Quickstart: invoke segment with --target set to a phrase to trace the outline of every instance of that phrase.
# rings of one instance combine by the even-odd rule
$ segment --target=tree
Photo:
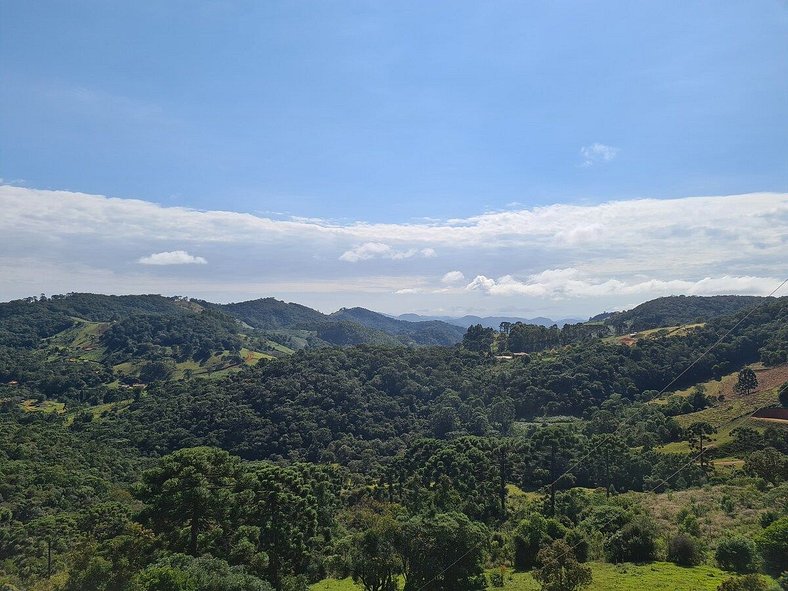
[[[739,573],[753,573],[757,571],[760,565],[760,558],[755,544],[751,539],[739,536],[722,540],[719,544],[715,553],[715,558],[722,569]]]
[[[486,587],[486,580],[484,574],[484,556],[488,541],[488,530],[481,524],[473,522],[463,513],[442,513],[432,516],[416,516],[404,524],[401,553],[403,560],[405,580],[404,591],[483,591]]]
[[[233,486],[240,473],[240,460],[224,451],[208,447],[182,449],[162,458],[157,466],[143,473],[141,482],[135,490],[135,495],[147,505],[141,515],[143,520],[150,522],[155,530],[164,533],[176,548],[185,550],[193,556],[199,555],[199,534],[213,527],[219,527],[226,533],[226,521],[233,502],[232,495]]]
[[[763,530],[757,538],[757,545],[766,562],[766,566],[769,571],[778,574],[784,571],[788,571],[788,517],[783,517],[776,520]]]
[[[534,435],[532,440],[533,448],[537,453],[538,468],[535,472],[548,480],[549,488],[549,512],[551,516],[555,515],[555,499],[557,487],[563,482],[570,481],[572,477],[571,473],[564,473],[576,443],[576,437],[571,431],[561,428],[541,427]]]
[[[153,566],[147,568],[134,577],[131,585],[132,591],[198,591],[198,584],[190,574],[182,570],[167,566]]]
[[[552,541],[547,532],[547,521],[541,514],[535,513],[528,518],[520,521],[513,533],[512,539],[514,554],[514,566],[519,570],[529,570],[535,566],[537,554]]]
[[[745,367],[739,372],[737,381],[735,387],[736,392],[741,394],[748,395],[758,387],[758,380],[754,371],[750,367]]]
[[[699,450],[699,463],[701,468],[705,468],[704,447],[704,441],[708,441],[710,435],[716,433],[716,430],[710,423],[703,421],[691,424],[687,429],[687,438],[690,445],[692,447]]]
[[[748,456],[744,467],[746,472],[762,478],[767,481],[773,484],[778,484],[784,480],[788,479],[788,457],[773,447],[767,447],[767,448],[753,452]]]
[[[591,569],[577,562],[572,548],[562,540],[556,540],[549,546],[540,550],[537,556],[537,562],[541,565],[534,572],[534,577],[540,584],[542,591],[574,591],[590,585],[592,578]]]
[[[175,369],[174,363],[170,361],[164,361],[158,360],[156,361],[150,361],[141,367],[139,374],[140,380],[145,383],[151,383],[155,381],[163,381],[169,379],[173,373]]]
[[[629,453],[629,448],[623,438],[617,435],[605,433],[601,435],[594,435],[590,440],[591,450],[597,450],[588,457],[596,481],[604,484],[606,491],[606,496],[609,497],[613,486],[614,476],[626,471],[626,466]]]
[[[157,579],[167,581],[173,578],[183,586],[174,588],[175,590],[194,589],[201,591],[272,591],[270,584],[256,577],[246,573],[242,567],[233,567],[223,560],[206,556],[197,558],[181,554],[172,554],[161,559],[140,573],[138,580],[148,581]],[[158,586],[136,587],[132,585],[130,591],[170,589],[171,588]],[[162,577],[160,573],[167,573],[167,577]],[[151,571],[158,574],[151,577]]]
[[[489,353],[495,337],[495,331],[491,328],[487,328],[480,324],[476,324],[469,327],[463,337],[463,347],[470,351],[485,353]]]
[[[365,530],[353,537],[350,555],[350,569],[353,580],[362,585],[365,591],[398,591],[397,577],[402,571],[402,561],[397,550],[402,545],[400,524],[390,515],[381,515],[371,518],[372,522],[365,524]]]
[[[295,468],[264,464],[256,465],[245,473],[239,483],[238,500],[242,523],[249,524],[239,533],[253,544],[258,555],[264,553],[268,559],[266,570],[267,577],[277,591],[281,591],[284,577],[291,574],[299,574],[315,534],[317,525],[317,502],[309,484]]]

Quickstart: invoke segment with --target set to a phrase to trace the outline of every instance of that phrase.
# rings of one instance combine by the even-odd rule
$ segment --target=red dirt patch
[[[753,418],[766,419],[788,421],[788,408],[768,408],[764,409],[760,409],[753,414]]]
[[[758,381],[758,385],[753,393],[766,391],[780,386],[788,380],[788,364],[783,364],[773,367],[760,367],[760,363],[749,367],[756,373]],[[723,394],[727,400],[745,395],[736,392],[735,389],[736,378],[734,373],[733,379],[725,379],[718,394]]]

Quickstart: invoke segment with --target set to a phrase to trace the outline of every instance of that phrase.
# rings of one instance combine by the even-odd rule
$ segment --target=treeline
[[[579,323],[575,324],[566,324],[560,328],[555,325],[548,327],[539,325],[518,322],[514,323],[502,323],[500,333],[497,337],[495,345],[498,353],[517,352],[523,352],[532,353],[567,345],[577,344],[595,340],[610,334],[610,329],[602,324]]]
[[[205,361],[214,353],[226,351],[236,353],[242,348],[242,341],[238,334],[239,326],[234,320],[226,316],[206,309],[200,313],[173,317],[160,315],[133,315],[111,325],[101,336],[99,341],[107,350],[106,360],[110,363],[118,363],[132,357],[144,358],[154,360],[166,354],[180,361],[192,359],[196,361]]]
[[[394,456],[420,437],[450,439],[467,435],[483,436],[510,434],[516,422],[546,415],[591,416],[610,399],[627,405],[651,399],[683,370],[691,368],[671,387],[677,389],[722,376],[760,358],[783,359],[786,343],[775,339],[787,319],[788,299],[766,303],[737,327],[736,334],[698,361],[701,354],[741,317],[716,321],[683,337],[642,340],[633,347],[596,342],[555,352],[551,356],[497,363],[489,356],[461,348],[392,349],[366,346],[301,352],[290,357],[267,362],[220,381],[195,380],[154,384],[148,394],[119,413],[111,413],[96,427],[112,437],[122,438],[145,454],[164,454],[184,445],[216,445],[245,458],[341,463],[363,473],[375,467],[375,459]],[[643,418],[654,422],[645,430],[652,434],[672,431],[652,411],[644,410]],[[667,440],[661,434],[651,444]]]

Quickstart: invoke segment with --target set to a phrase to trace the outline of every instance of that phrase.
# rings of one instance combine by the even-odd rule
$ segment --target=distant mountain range
[[[358,307],[341,309],[331,314],[325,314],[303,305],[267,298],[228,304],[218,304],[195,299],[162,297],[158,295],[115,296],[77,293],[40,300],[33,298],[0,304],[0,345],[34,344],[41,338],[48,338],[73,327],[75,319],[104,325],[95,329],[104,331],[118,323],[116,339],[121,349],[127,350],[134,339],[144,339],[142,325],[153,334],[177,332],[196,336],[188,340],[188,347],[197,348],[207,341],[236,342],[233,333],[247,333],[258,339],[268,339],[267,343],[279,343],[286,350],[314,347],[358,345],[365,344],[393,346],[449,346],[461,342],[467,327],[477,324],[496,329],[504,322],[549,326],[583,322],[578,318],[551,319],[542,317],[528,318],[505,316],[423,316],[411,313],[394,317]],[[591,319],[593,324],[606,324],[619,333],[696,322],[702,322],[759,304],[764,298],[745,296],[671,296],[646,302],[628,311],[601,314]],[[163,316],[170,319],[165,323],[151,316]],[[202,315],[208,309],[212,315]]]
[[[575,318],[566,318],[558,320],[554,320],[544,317],[529,318],[508,316],[493,316],[481,317],[472,315],[468,315],[460,317],[442,316],[424,316],[416,314],[403,314],[395,317],[400,320],[411,322],[438,321],[467,329],[470,326],[478,324],[491,328],[498,329],[502,322],[533,324],[549,327],[555,324],[560,327],[566,324],[572,324],[585,321],[585,319]]]

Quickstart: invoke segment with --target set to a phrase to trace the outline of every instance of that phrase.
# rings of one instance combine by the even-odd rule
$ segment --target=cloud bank
[[[361,305],[391,312],[585,314],[636,304],[652,297],[671,294],[768,293],[788,272],[788,194],[776,193],[612,201],[593,205],[560,204],[481,214],[465,218],[393,224],[358,222],[344,224],[312,219],[277,220],[233,211],[203,211],[180,207],[164,207],[150,202],[71,192],[0,186],[0,277],[0,298],[7,299],[39,293],[77,291],[174,293],[227,301],[271,295],[330,310],[343,306]]]
[[[141,264],[150,265],[171,265],[194,264],[207,264],[206,258],[198,256],[194,256],[183,250],[175,250],[177,251],[161,252],[152,254],[148,256],[142,257],[137,261]]]
[[[401,260],[416,257],[433,257],[437,256],[435,250],[431,248],[416,249],[412,248],[405,250],[396,250],[387,244],[376,242],[366,242],[351,249],[343,253],[339,258],[339,260],[353,263],[356,262],[380,258],[395,260]]]

